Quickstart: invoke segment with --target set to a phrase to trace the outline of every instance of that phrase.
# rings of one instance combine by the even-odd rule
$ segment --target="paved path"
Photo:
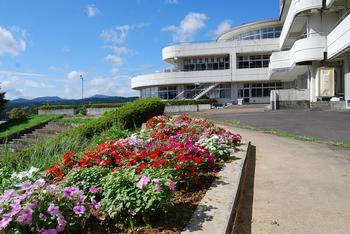
[[[250,140],[257,149],[255,175],[250,178],[253,183],[253,190],[245,191],[246,203],[243,207],[245,211],[239,219],[240,224],[237,234],[248,233],[315,233],[319,234],[340,233],[350,233],[350,150],[332,149],[325,145],[294,140],[248,130],[230,128],[242,135],[244,139]],[[253,198],[249,205],[249,197]]]
[[[262,107],[257,105],[253,106],[248,105],[240,107],[235,106],[230,109],[221,109],[204,111],[199,113],[211,119],[221,121],[228,120],[240,120],[241,123],[253,126],[259,128],[268,128],[279,129],[301,135],[313,137],[328,141],[338,141],[350,144],[350,112],[315,111],[297,110],[281,110],[274,112],[264,112]]]

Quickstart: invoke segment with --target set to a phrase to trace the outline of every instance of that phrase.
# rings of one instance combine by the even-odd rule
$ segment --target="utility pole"
[[[82,74],[81,73],[80,78],[82,82],[82,88],[81,93],[82,91],[81,96],[81,98],[83,102],[84,94],[84,90],[83,92],[84,88],[84,78]]]

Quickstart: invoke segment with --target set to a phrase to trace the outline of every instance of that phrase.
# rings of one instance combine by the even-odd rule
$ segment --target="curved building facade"
[[[350,22],[349,10],[350,6],[350,1],[332,0],[325,1],[319,0],[281,0],[281,11],[279,19],[259,21],[233,28],[219,36],[215,42],[205,43],[190,43],[167,46],[162,51],[162,59],[174,67],[161,72],[136,76],[132,78],[131,85],[133,89],[140,90],[140,97],[159,97],[163,99],[197,99],[205,97],[216,99],[222,103],[236,103],[238,98],[243,99],[245,103],[269,103],[271,90],[280,89],[306,89],[310,91],[310,101],[315,102],[325,97],[336,96],[346,96],[346,80],[349,72]],[[326,85],[334,85],[333,90],[324,91],[323,89],[332,89]]]

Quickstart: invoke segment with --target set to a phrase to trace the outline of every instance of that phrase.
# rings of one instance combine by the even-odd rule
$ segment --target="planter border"
[[[241,199],[242,188],[247,171],[248,158],[252,152],[252,147],[250,142],[240,145],[237,152],[232,152],[231,156],[233,160],[225,164],[224,168],[218,173],[218,177],[214,182],[201,201],[195,211],[188,225],[182,233],[190,233],[207,234],[211,233],[220,234],[228,234],[233,230],[238,212],[239,203]]]

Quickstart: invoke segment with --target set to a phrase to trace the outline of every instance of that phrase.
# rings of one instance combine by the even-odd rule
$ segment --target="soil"
[[[86,227],[86,230],[79,233],[98,234],[109,234],[113,233],[130,234],[176,234],[180,233],[185,228],[187,224],[190,220],[197,206],[202,199],[216,177],[212,175],[204,178],[201,182],[199,186],[196,186],[189,189],[180,189],[175,192],[173,197],[171,201],[172,205],[168,212],[164,214],[160,214],[155,217],[152,217],[151,220],[152,227],[146,226],[139,226],[132,229],[117,229],[114,223],[107,221],[100,221],[96,219],[90,220]]]

